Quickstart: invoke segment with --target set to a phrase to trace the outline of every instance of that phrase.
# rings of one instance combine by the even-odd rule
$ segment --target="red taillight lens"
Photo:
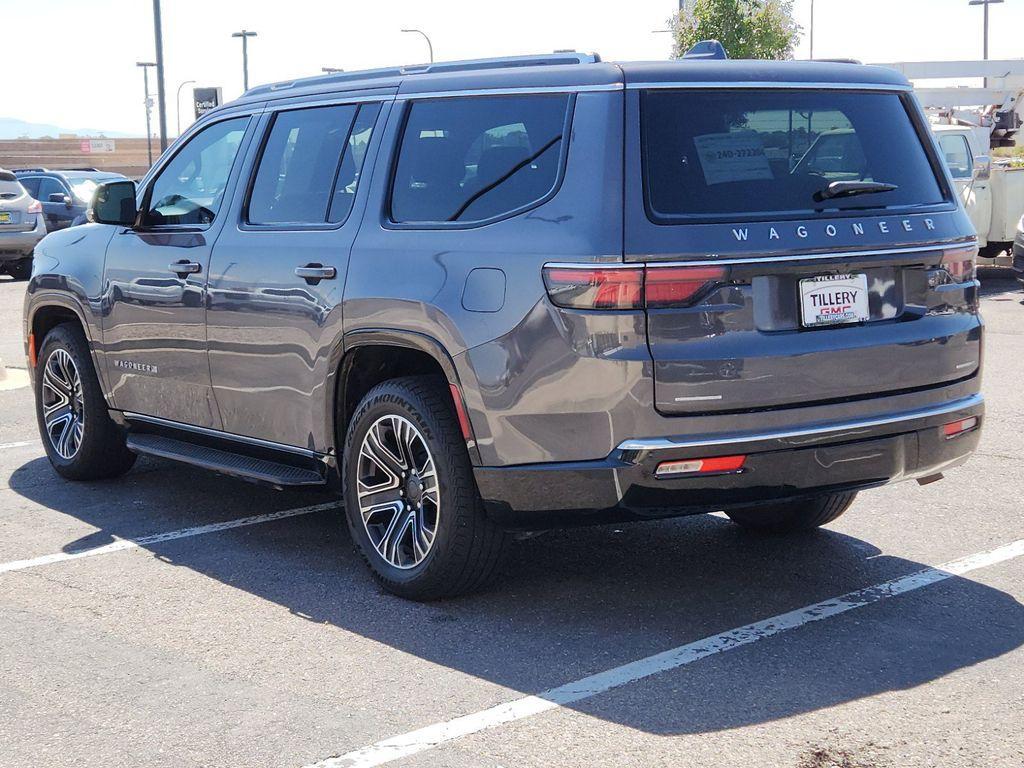
[[[652,267],[647,268],[645,279],[645,299],[647,307],[654,308],[686,304],[707,285],[722,280],[725,275],[725,269],[721,267]]]
[[[946,439],[951,439],[974,429],[978,426],[978,417],[971,417],[943,425],[943,432]]]
[[[552,302],[559,306],[578,309],[625,310],[642,308],[643,268],[572,268],[546,267],[543,271],[545,284]]]
[[[42,207],[40,202],[34,200],[29,206],[27,210],[27,214],[38,214],[42,213]]]
[[[976,258],[978,250],[976,246],[946,251],[943,256],[942,267],[956,282],[961,283],[973,280],[975,275]]]
[[[606,310],[631,310],[686,305],[704,288],[725,278],[726,270],[721,267],[687,267],[683,266],[661,267],[656,266],[612,268],[611,267],[544,267],[543,274],[546,288],[553,303],[558,306],[577,309]]]
[[[739,472],[745,464],[746,455],[692,459],[675,460],[660,463],[655,470],[655,477],[667,477],[694,474],[709,474]]]

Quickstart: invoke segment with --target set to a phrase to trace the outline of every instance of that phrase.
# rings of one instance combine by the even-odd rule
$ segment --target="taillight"
[[[552,266],[543,268],[545,285],[551,301],[558,306],[576,309],[605,310],[632,310],[686,305],[708,286],[725,280],[726,268],[705,266],[587,267],[562,267]]]
[[[688,303],[708,285],[722,280],[725,275],[725,267],[655,267],[651,266],[646,271],[644,295],[647,307],[652,308],[676,306]]]
[[[578,309],[623,310],[640,309],[642,304],[643,268],[577,268],[545,267],[543,273],[546,287],[552,302],[559,306]]]
[[[736,473],[742,471],[746,459],[746,455],[729,456],[697,459],[686,459],[661,462],[655,470],[655,477],[664,477],[695,474],[713,474]]]
[[[42,214],[42,207],[39,201],[34,200],[29,206],[27,210],[28,214]]]
[[[974,279],[976,260],[978,250],[976,246],[947,250],[943,255],[942,264],[943,268],[955,282],[963,283]]]
[[[959,436],[974,429],[978,426],[978,417],[970,417],[968,418],[945,424],[942,429],[946,440],[951,439]]]

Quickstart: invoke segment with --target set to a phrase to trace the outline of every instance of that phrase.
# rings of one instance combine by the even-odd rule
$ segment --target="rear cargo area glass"
[[[758,215],[835,215],[836,211],[906,210],[944,203],[944,194],[919,136],[899,94],[851,91],[764,89],[655,89],[642,92],[641,119],[645,201],[649,217],[660,224],[698,220],[748,219]],[[897,186],[896,190],[827,199],[815,198],[833,182],[880,182]]]

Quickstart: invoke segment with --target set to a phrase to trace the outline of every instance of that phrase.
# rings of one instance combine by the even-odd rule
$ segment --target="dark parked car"
[[[41,203],[48,231],[54,231],[85,222],[85,215],[93,194],[100,184],[127,179],[121,174],[93,169],[51,170],[44,168],[17,169],[15,174],[32,197]]]
[[[272,485],[337,487],[355,545],[386,589],[424,600],[475,589],[493,575],[515,529],[724,511],[738,524],[763,532],[801,531],[836,519],[862,490],[905,479],[932,480],[966,460],[977,444],[983,411],[975,236],[907,81],[892,70],[844,63],[704,60],[615,64],[577,53],[328,75],[256,88],[198,120],[135,188],[128,182],[105,184],[94,199],[93,224],[45,238],[25,302],[25,328],[44,445],[58,473],[77,480],[127,472],[137,453],[162,456]]]

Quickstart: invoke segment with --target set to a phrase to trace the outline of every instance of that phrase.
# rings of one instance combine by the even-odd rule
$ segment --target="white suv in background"
[[[4,271],[16,279],[26,279],[30,276],[32,267],[32,254],[36,245],[47,233],[41,204],[30,196],[13,173],[0,169],[0,270]]]

